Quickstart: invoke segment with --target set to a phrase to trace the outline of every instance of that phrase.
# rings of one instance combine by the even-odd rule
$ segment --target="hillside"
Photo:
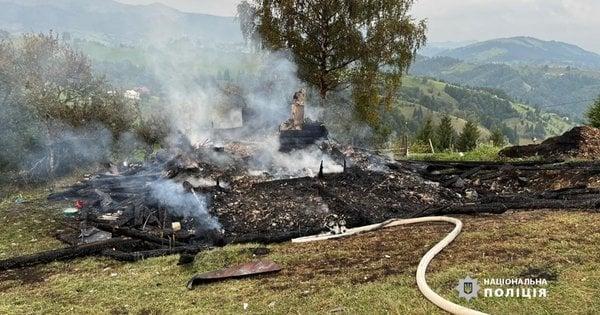
[[[477,43],[477,41],[473,41],[455,42],[450,41],[446,42],[428,42],[425,47],[423,47],[417,52],[421,55],[429,57],[433,57],[443,53],[450,50],[467,46],[472,44]]]
[[[0,0],[0,28],[12,33],[35,32],[47,32],[52,30],[60,34],[68,33],[76,37],[94,39],[99,41],[137,43],[143,41],[154,41],[163,42],[175,38],[185,37],[210,42],[242,42],[238,24],[233,17],[222,17],[200,14],[184,13],[166,6],[158,4],[134,6],[120,3],[110,0],[55,0],[51,1],[35,0]]]
[[[502,92],[490,89],[470,88],[446,83],[430,79],[409,76],[404,79],[401,92],[402,98],[400,109],[404,117],[409,121],[419,124],[428,116],[433,117],[434,121],[438,121],[444,115],[449,115],[452,119],[456,130],[460,131],[467,119],[472,119],[478,122],[482,128],[483,140],[489,135],[489,131],[498,127],[512,143],[528,143],[533,138],[542,139],[561,134],[574,126],[568,119],[553,113],[541,111],[513,100]]]
[[[523,102],[537,105],[542,108],[549,107],[552,111],[557,111],[573,117],[582,117],[591,102],[600,92],[600,71],[584,70],[567,67],[533,66],[522,66],[502,64],[482,64],[463,62],[457,59],[446,57],[426,58],[422,56],[411,68],[411,74],[432,77],[453,83],[471,86],[479,86],[504,90],[512,97]]]
[[[413,134],[417,132],[426,117],[432,117],[436,123],[446,114],[452,118],[456,130],[461,131],[467,119],[474,119],[479,122],[484,140],[488,137],[491,129],[500,128],[512,143],[525,143],[533,137],[542,139],[562,133],[573,125],[558,115],[539,111],[529,106],[520,104],[504,93],[496,90],[453,85],[431,79],[409,76],[404,79],[401,94],[401,100],[397,117],[391,118],[390,123],[391,130],[398,130],[407,127]],[[154,91],[160,90],[165,83],[161,80],[153,66],[147,63],[148,57],[158,54],[163,59],[172,61],[176,57],[187,65],[186,70],[194,69],[196,79],[201,77],[208,81],[217,80],[225,72],[230,73],[230,81],[235,84],[242,84],[238,80],[246,80],[238,74],[248,72],[253,60],[252,54],[245,54],[233,48],[229,51],[196,47],[194,43],[183,41],[174,42],[170,45],[176,48],[174,53],[162,50],[160,52],[152,51],[152,48],[106,45],[91,41],[75,40],[71,45],[92,57],[96,69],[118,85],[128,87],[145,86]],[[419,60],[413,69],[424,68],[426,60]],[[446,58],[431,59],[441,65]],[[459,61],[451,59],[458,66],[463,65]],[[470,82],[468,86],[477,86],[476,82]],[[498,67],[511,67],[502,65],[492,65]],[[433,76],[430,72],[424,75]]]
[[[477,43],[462,47],[448,50],[438,53],[437,56],[451,57],[470,62],[483,63],[501,63],[535,65],[547,65],[570,66],[595,69],[600,69],[600,55],[585,50],[577,46],[557,41],[545,41],[529,37],[515,37],[509,38],[496,39]]]

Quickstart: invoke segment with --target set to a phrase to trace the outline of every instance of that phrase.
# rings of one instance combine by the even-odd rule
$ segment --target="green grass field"
[[[184,285],[194,274],[254,260],[249,249],[257,244],[231,246],[200,254],[192,267],[176,266],[178,257],[163,257],[136,263],[120,263],[104,258],[89,258],[8,272],[0,273],[0,314],[213,314],[217,313],[240,314],[328,314],[332,313],[355,314],[443,314],[438,309],[422,297],[416,286],[414,275],[421,256],[451,230],[452,226],[441,224],[427,224],[389,229],[340,240],[300,245],[288,243],[270,246],[270,258],[282,265],[283,271],[278,274],[240,280],[234,280],[202,286],[189,292]],[[464,305],[493,314],[600,314],[600,222],[600,214],[537,211],[491,216],[461,217],[465,223],[464,233],[431,264],[428,277],[431,287],[446,298]],[[46,202],[47,189],[37,189],[22,194],[6,193],[0,205],[0,259],[64,246],[52,237],[62,226],[61,209],[68,204]],[[550,283],[548,299],[479,298],[469,303],[459,300],[454,288],[459,279],[468,275],[480,278],[518,277],[530,268],[537,268],[556,274],[557,280]],[[20,195],[28,202],[23,204],[14,203]]]

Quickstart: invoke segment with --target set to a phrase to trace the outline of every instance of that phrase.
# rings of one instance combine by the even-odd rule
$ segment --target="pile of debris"
[[[207,145],[194,146],[182,134],[173,148],[157,153],[154,159],[143,164],[109,168],[106,173],[93,175],[62,192],[50,195],[49,200],[74,202],[76,208],[65,210],[67,229],[58,237],[72,247],[0,261],[0,270],[15,268],[91,255],[101,255],[124,261],[133,261],[157,256],[179,254],[181,264],[191,263],[198,252],[226,244],[251,242],[272,243],[324,232],[338,234],[349,228],[382,222],[394,218],[412,218],[436,215],[502,213],[510,209],[575,209],[593,211],[600,209],[600,178],[597,187],[588,184],[600,171],[600,165],[589,163],[574,164],[538,162],[512,163],[458,163],[398,161],[371,151],[342,146],[326,138],[326,129],[308,123],[304,116],[303,91],[295,94],[291,120],[283,124],[278,140],[287,139],[282,149],[267,139],[257,143],[228,141],[224,146]],[[539,146],[553,153],[564,145],[563,153],[578,147],[591,155],[597,146],[590,138],[595,129],[581,128]],[[568,183],[563,187],[548,187],[548,179],[558,173],[581,179],[580,183]]]
[[[436,215],[502,213],[510,210],[555,209],[597,211],[600,207],[600,178],[594,179],[600,172],[600,166],[593,163],[547,163],[543,162],[503,163],[465,163],[396,161],[369,151],[342,147],[330,142],[322,142],[316,147],[331,164],[335,159],[329,156],[335,152],[343,162],[336,168],[321,162],[303,174],[282,172],[279,166],[264,166],[261,172],[255,172],[253,155],[261,156],[261,151],[242,144],[186,150],[165,161],[159,155],[152,163],[125,167],[117,173],[97,174],[63,192],[50,195],[50,200],[71,200],[77,204],[79,212],[67,220],[71,233],[62,234],[60,238],[73,246],[68,248],[0,261],[0,270],[15,268],[91,255],[101,255],[124,261],[131,261],[165,255],[180,254],[182,263],[190,263],[198,252],[226,244],[249,242],[269,243],[287,241],[293,238],[325,232],[339,233],[348,228],[381,222],[393,218],[410,218]],[[574,178],[579,175],[583,181],[552,190],[545,177],[563,173]],[[596,187],[589,185],[592,178],[598,182]]]
[[[600,164],[593,162],[555,162],[533,161],[515,163],[475,162],[471,163],[465,162],[456,163],[444,162],[412,162],[413,168],[424,177],[465,196],[469,201],[464,207],[472,206],[478,212],[492,212],[494,208],[500,213],[510,210],[531,210],[542,209],[565,210],[577,210],[598,212],[600,208]]]
[[[143,165],[131,165],[92,176],[62,192],[51,194],[48,199],[58,201],[68,200],[77,205],[77,210],[69,213],[68,228],[59,238],[74,247],[0,262],[0,270],[90,255],[102,255],[123,261],[132,261],[163,255],[182,254],[182,263],[200,251],[230,243],[251,242],[268,243],[286,241],[292,238],[379,222],[391,218],[421,216],[423,212],[458,213],[463,202],[461,196],[446,188],[425,180],[419,175],[397,162],[366,151],[343,148],[331,142],[323,142],[303,150],[290,153],[277,153],[292,157],[317,152],[321,154],[310,169],[291,170],[283,168],[274,161],[267,165],[256,165],[256,159],[261,159],[264,153],[259,149],[240,144],[217,147],[186,148],[167,160],[167,153],[158,153],[156,159]],[[255,171],[257,166],[263,166],[260,172]],[[344,157],[331,158],[334,153]]]
[[[585,126],[577,127],[562,135],[547,140],[540,144],[529,145],[525,146],[517,146],[506,148],[500,152],[500,156],[510,158],[518,158],[541,157],[545,159],[567,159],[571,158],[576,159],[595,160],[600,159],[600,129]]]

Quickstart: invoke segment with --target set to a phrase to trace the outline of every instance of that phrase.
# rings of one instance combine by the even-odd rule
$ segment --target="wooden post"
[[[429,141],[430,146],[432,154],[435,154],[435,150],[431,139],[428,139]]]
[[[320,164],[319,172],[318,177],[320,179],[322,179],[324,176],[324,164],[323,166],[324,161],[322,160]]]

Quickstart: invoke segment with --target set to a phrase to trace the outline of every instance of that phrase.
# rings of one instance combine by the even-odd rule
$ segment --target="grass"
[[[440,224],[427,224],[388,229],[342,240],[300,245],[286,244],[272,245],[269,257],[283,266],[283,271],[278,274],[248,279],[227,281],[203,286],[189,292],[184,285],[192,275],[255,259],[249,250],[257,244],[231,246],[200,254],[192,267],[176,266],[177,257],[156,258],[137,263],[119,263],[105,258],[89,258],[4,273],[0,273],[0,314],[186,314],[243,313],[245,302],[249,314],[312,314],[345,313],[442,314],[439,310],[420,295],[414,279],[417,264],[423,254],[451,230],[451,226]],[[461,217],[466,224],[459,238],[433,261],[427,279],[434,290],[455,302],[493,314],[600,314],[600,239],[600,214],[565,212],[534,211],[493,216]],[[69,205],[62,203],[48,203],[45,198],[49,190],[41,188],[25,192],[5,194],[0,206],[0,259],[63,246],[51,236],[62,227],[61,209]],[[453,289],[459,279],[468,275],[480,278],[517,277],[531,267],[552,271],[559,279],[550,283],[549,299],[501,299],[479,298],[469,303],[459,300]],[[20,193],[29,202],[22,204],[13,203]]]
[[[501,159],[498,154],[502,148],[495,147],[490,145],[479,145],[475,150],[463,153],[455,152],[443,152],[434,154],[422,153],[415,153],[411,155],[407,158],[411,160],[434,161],[500,161]]]

